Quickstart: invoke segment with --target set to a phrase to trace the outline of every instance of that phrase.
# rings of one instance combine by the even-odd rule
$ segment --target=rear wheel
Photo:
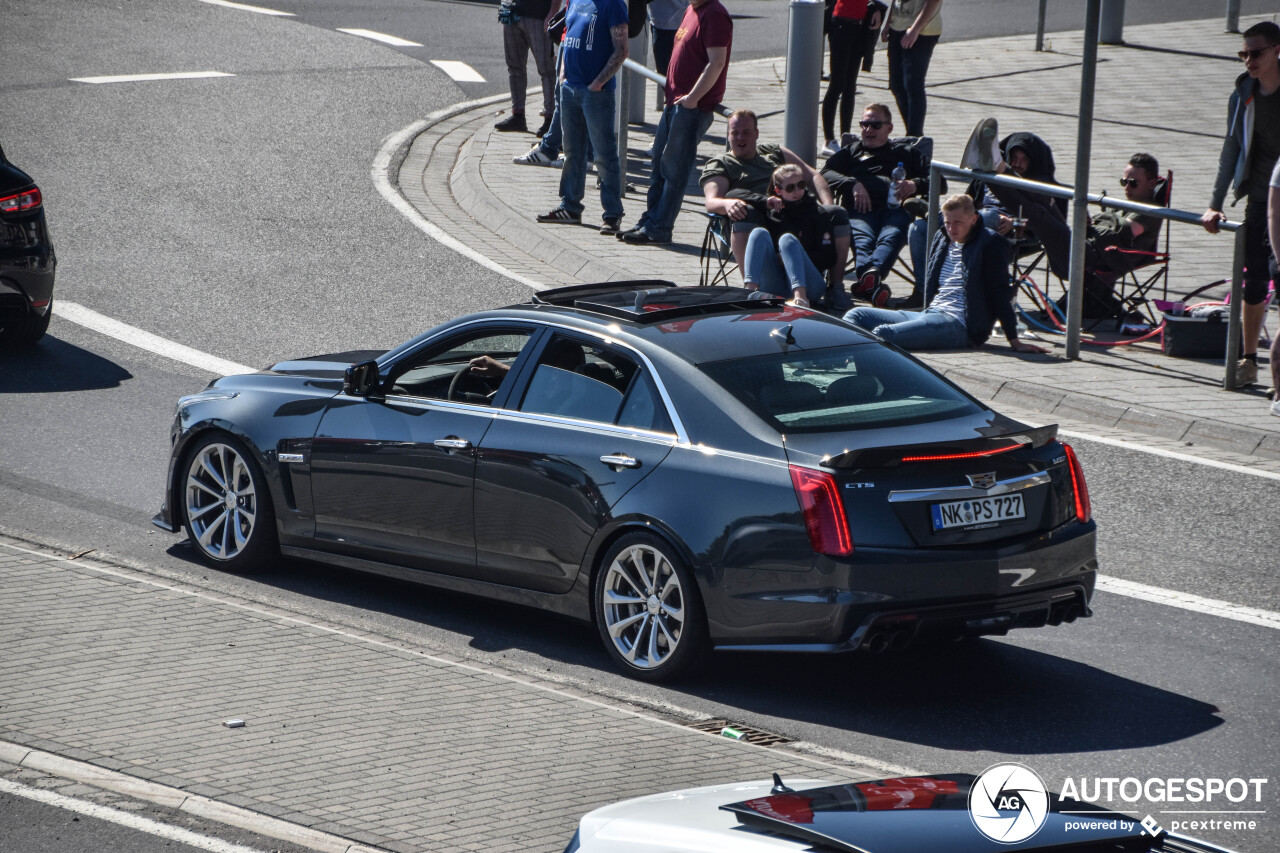
[[[43,316],[36,315],[33,311],[28,311],[25,318],[14,322],[11,326],[0,327],[0,345],[11,347],[23,347],[33,345],[46,334],[53,312],[52,300]]]
[[[203,561],[216,567],[242,573],[261,571],[279,553],[271,498],[261,471],[243,444],[229,435],[218,433],[199,440],[186,456],[181,487],[182,511],[190,541]]]
[[[623,537],[607,552],[595,579],[593,593],[595,614],[598,631],[610,655],[628,675],[644,681],[659,681],[672,678],[687,670],[706,650],[706,623],[697,588],[687,567],[668,542],[647,533],[634,533]]]

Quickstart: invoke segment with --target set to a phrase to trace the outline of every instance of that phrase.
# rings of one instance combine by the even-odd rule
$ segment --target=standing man
[[[615,77],[629,53],[627,7],[622,0],[569,0],[565,21],[566,29],[561,45],[560,115],[564,152],[564,163],[560,181],[560,205],[548,213],[537,217],[539,223],[580,224],[583,207],[588,138],[596,156],[603,213],[602,234],[618,234],[623,213],[621,197],[621,176],[615,125]]]
[[[1229,101],[1227,135],[1224,141],[1210,205],[1200,220],[1207,231],[1217,233],[1218,223],[1226,218],[1222,208],[1229,185],[1234,184],[1234,203],[1247,196],[1244,218],[1245,238],[1245,258],[1242,356],[1236,365],[1235,383],[1239,388],[1257,381],[1257,344],[1265,314],[1265,301],[1268,281],[1267,202],[1269,179],[1280,152],[1280,26],[1267,20],[1249,28],[1243,34],[1244,48],[1238,55],[1245,62],[1246,72],[1238,77]]]
[[[636,228],[619,234],[620,239],[633,244],[670,244],[673,227],[696,156],[697,144],[712,122],[714,108],[723,97],[732,39],[732,20],[720,0],[691,0],[676,35],[668,70],[665,98],[666,105],[655,133],[647,207]]]
[[[498,16],[503,26],[504,55],[508,72],[512,106],[511,115],[495,124],[495,129],[501,132],[528,132],[525,110],[528,54],[532,52],[536,68],[542,82],[544,119],[536,135],[541,136],[546,133],[555,108],[554,97],[556,77],[553,47],[546,31],[546,24],[553,11],[559,8],[559,0],[501,0]]]

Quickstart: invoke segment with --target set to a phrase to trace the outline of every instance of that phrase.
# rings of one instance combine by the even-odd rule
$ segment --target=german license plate
[[[935,504],[931,507],[934,531],[959,527],[992,526],[1006,521],[1025,518],[1023,496],[1018,493],[1007,495],[977,498],[966,500]]]

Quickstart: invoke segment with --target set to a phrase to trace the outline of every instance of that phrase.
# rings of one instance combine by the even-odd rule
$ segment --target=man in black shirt
[[[849,210],[857,280],[853,290],[855,295],[868,297],[877,290],[881,281],[894,264],[907,238],[907,230],[914,216],[901,207],[904,200],[928,192],[928,159],[915,147],[890,141],[893,126],[888,106],[879,103],[866,106],[860,122],[861,138],[851,146],[840,150],[826,161],[822,174],[841,203]],[[907,177],[894,188],[891,174],[900,163]]]
[[[503,132],[528,132],[528,126],[525,113],[528,56],[531,52],[542,84],[544,118],[535,135],[542,136],[548,129],[555,106],[556,71],[553,46],[546,32],[546,24],[552,13],[560,7],[560,0],[500,0],[498,17],[503,26],[504,55],[508,72],[512,106],[510,116],[494,124],[497,130]]]
[[[1265,314],[1265,302],[1268,280],[1267,200],[1269,179],[1280,151],[1280,25],[1265,20],[1244,31],[1244,49],[1238,54],[1245,63],[1246,73],[1239,76],[1229,101],[1228,126],[1210,204],[1200,220],[1207,230],[1217,234],[1219,222],[1227,218],[1222,209],[1228,188],[1234,182],[1234,202],[1247,196],[1244,218],[1245,238],[1245,257],[1242,356],[1236,365],[1235,384],[1242,387],[1257,380],[1257,344]]]

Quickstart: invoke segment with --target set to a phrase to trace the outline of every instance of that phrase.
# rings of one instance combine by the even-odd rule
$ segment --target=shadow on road
[[[47,334],[35,346],[20,350],[0,350],[0,394],[23,393],[53,393],[113,388],[134,377],[131,373],[108,359]]]

